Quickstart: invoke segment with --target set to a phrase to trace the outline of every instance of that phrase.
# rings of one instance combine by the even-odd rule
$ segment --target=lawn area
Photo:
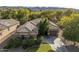
[[[27,52],[53,52],[53,51],[50,46],[46,43],[42,43],[39,45],[37,45],[30,48],[26,49]]]
[[[47,52],[52,50],[50,46],[48,44],[44,44],[42,43],[38,49],[37,52]]]

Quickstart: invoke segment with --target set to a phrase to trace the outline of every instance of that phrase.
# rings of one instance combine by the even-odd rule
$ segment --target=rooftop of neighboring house
[[[19,21],[12,19],[0,19],[0,24],[1,24],[8,27],[12,26],[16,24],[20,25],[19,24]]]
[[[18,24],[19,26],[19,22],[13,19],[0,19],[0,31],[1,31],[11,26]]]
[[[33,31],[31,30],[38,28],[36,26],[29,22],[28,22],[24,24],[26,28],[30,31]]]
[[[17,30],[17,32],[21,33],[25,32],[23,33],[27,32],[31,32],[32,31],[37,32],[38,31],[37,28],[38,30],[37,24],[43,19],[41,18],[37,18],[39,19],[35,19],[31,21],[27,22],[23,25],[20,26]],[[53,22],[49,21],[49,25],[51,29],[54,28],[52,29],[57,29],[57,24],[56,26]]]
[[[58,30],[58,26],[54,23],[51,21],[49,21],[49,25],[50,23],[49,28],[53,31],[54,30]]]
[[[37,29],[37,27],[31,23],[30,22],[26,22],[25,24],[20,26],[17,30],[17,32],[31,32],[35,29]]]
[[[31,21],[30,22],[34,25],[36,26],[42,19],[40,18],[36,18],[38,19],[35,19]]]

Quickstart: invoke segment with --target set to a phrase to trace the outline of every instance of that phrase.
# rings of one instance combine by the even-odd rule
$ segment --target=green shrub
[[[13,40],[12,38],[4,48],[5,49],[9,49],[13,47]]]
[[[28,47],[28,42],[27,41],[29,40],[23,40],[22,45],[22,46],[24,49]]]
[[[10,43],[4,47],[4,49],[8,49],[12,48],[13,44]]]
[[[42,40],[35,40],[35,44],[39,45],[40,44]]]
[[[13,42],[13,47],[17,48],[17,47],[21,46],[22,42],[22,40],[14,39]]]
[[[19,40],[16,38],[13,39],[12,38],[4,48],[5,49],[16,48],[20,46],[21,46],[22,42],[22,40]]]
[[[24,40],[22,44],[22,46],[24,49],[32,46],[33,44],[34,46],[35,40],[31,39],[28,40]]]

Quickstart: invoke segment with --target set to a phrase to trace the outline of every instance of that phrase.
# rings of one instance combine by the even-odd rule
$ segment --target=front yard
[[[39,45],[37,45],[30,48],[26,49],[27,52],[53,52],[53,51],[50,46],[46,43],[42,43]]]
[[[15,39],[11,39],[4,48],[4,50],[7,49],[6,52],[53,52],[53,51],[49,45],[50,44],[48,44],[44,42],[41,41],[43,40],[36,39],[38,40],[34,40],[33,38],[26,40],[18,40],[18,38],[13,38]]]

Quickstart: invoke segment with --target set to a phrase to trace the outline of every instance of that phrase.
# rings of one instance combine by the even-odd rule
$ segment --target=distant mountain
[[[67,9],[69,8],[59,7],[31,7],[19,6],[11,6],[13,7],[9,6],[1,6],[0,9],[2,8],[6,9],[13,8],[17,9],[22,8],[26,9],[27,8],[33,11],[37,11],[46,10],[62,10]],[[79,9],[73,9],[75,10],[79,12]]]
[[[32,11],[36,11],[47,10],[58,10],[56,9],[61,10],[66,9],[66,8],[54,7],[26,7],[28,8],[32,10]]]

